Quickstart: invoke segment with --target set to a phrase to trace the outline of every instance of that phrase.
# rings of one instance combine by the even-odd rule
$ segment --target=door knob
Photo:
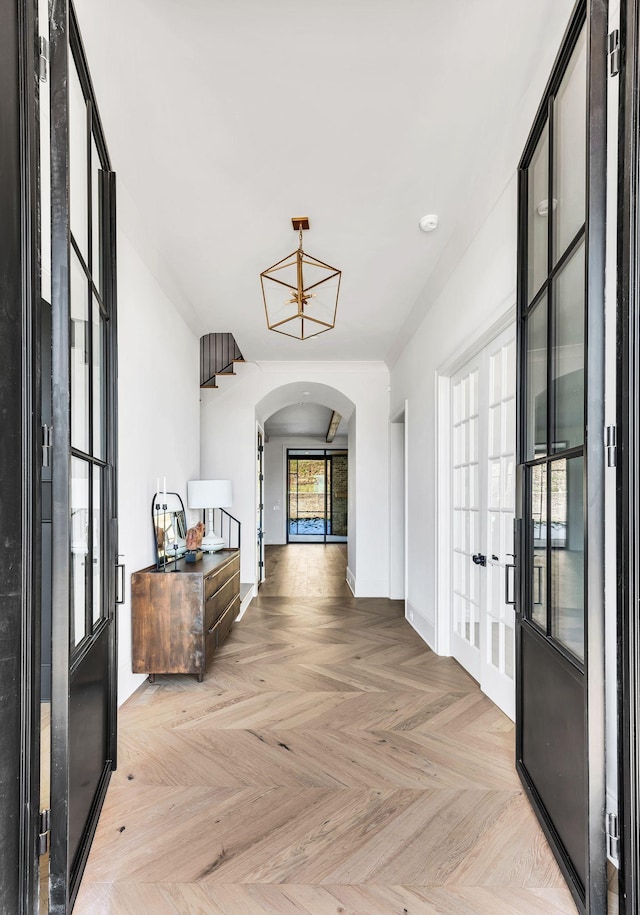
[[[477,565],[486,566],[486,556],[482,554],[478,553],[473,555],[472,558],[473,562]]]

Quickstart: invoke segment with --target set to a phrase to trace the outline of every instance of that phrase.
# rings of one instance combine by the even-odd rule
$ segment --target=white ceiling
[[[326,442],[326,435],[333,412],[332,408],[311,402],[301,402],[280,409],[267,419],[264,426],[265,433],[271,438],[279,436],[294,436],[308,438],[317,438],[321,442]],[[342,436],[348,433],[348,424],[342,419],[336,435]]]
[[[122,225],[197,333],[231,330],[247,360],[354,360],[387,358],[406,319],[430,305],[425,290],[447,247],[463,236],[474,189],[504,151],[527,94],[540,95],[574,0],[216,0],[78,0],[76,6],[120,192]],[[297,240],[289,221],[294,214],[311,217],[305,250],[344,271],[336,329],[307,342],[292,340],[266,330],[258,273],[296,248]],[[418,218],[431,211],[440,214],[440,228],[427,236],[417,229]],[[516,149],[520,151],[526,136],[516,136]]]

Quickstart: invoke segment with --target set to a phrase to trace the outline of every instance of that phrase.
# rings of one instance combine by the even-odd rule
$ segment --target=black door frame
[[[522,728],[516,731],[516,766],[525,788],[580,911],[595,915],[607,912],[606,875],[607,852],[605,826],[605,688],[604,577],[604,305],[606,185],[607,68],[608,0],[578,0],[555,62],[520,165],[520,196],[523,200],[528,163],[546,122],[548,99],[557,91],[583,23],[587,23],[588,68],[587,75],[588,115],[585,247],[586,267],[585,426],[585,595],[585,656],[584,671],[585,747],[586,885],[584,889],[565,848],[523,762]],[[524,523],[525,483],[519,472],[517,486],[518,507],[516,529],[518,559],[516,657],[521,658],[523,609],[527,604],[527,576],[522,573],[527,550],[527,536]],[[519,323],[526,311],[526,282],[519,254]],[[519,409],[518,442],[518,465],[524,464],[525,448],[524,410]],[[518,335],[519,397],[523,397],[524,358],[522,330]],[[523,678],[516,677],[516,716],[521,720],[523,704]],[[526,242],[526,213],[519,214],[519,252]],[[567,656],[566,667],[575,665]]]
[[[289,464],[291,459],[295,459],[296,454],[302,455],[300,459],[304,460],[303,451],[309,451],[313,453],[306,459],[313,460],[314,456],[319,460],[324,460],[325,468],[324,508],[325,522],[325,530],[321,540],[296,540],[297,543],[319,543],[326,544],[330,542],[347,542],[347,537],[342,541],[336,540],[328,541],[326,536],[333,536],[327,533],[326,529],[327,511],[333,520],[333,472],[332,459],[335,454],[348,454],[348,448],[314,448],[304,449],[287,447],[286,452],[286,507],[287,511],[286,526],[286,544],[290,542]],[[327,486],[327,468],[331,465],[329,486]]]
[[[39,831],[40,749],[40,474],[38,426],[40,411],[39,372],[39,305],[40,287],[38,213],[39,203],[37,105],[38,15],[35,0],[21,0],[4,5],[0,33],[0,84],[3,88],[3,131],[0,140],[0,402],[4,428],[0,437],[0,541],[3,545],[3,558],[0,567],[0,603],[3,617],[0,674],[0,910],[25,915],[37,909],[39,874],[36,840]]]
[[[618,194],[617,429],[618,672],[618,739],[619,743],[618,814],[620,841],[620,915],[636,915],[640,905],[640,623],[638,611],[640,593],[640,381],[640,172],[640,0],[622,0],[620,14],[621,59],[618,146]]]

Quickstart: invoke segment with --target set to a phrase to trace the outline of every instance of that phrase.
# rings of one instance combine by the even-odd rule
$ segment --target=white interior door
[[[486,515],[483,519],[487,564],[481,571],[486,572],[483,608],[485,638],[480,683],[483,690],[511,719],[515,720],[514,658],[515,654],[515,615],[513,605],[506,602],[507,566],[513,562],[513,527],[515,503],[516,385],[516,347],[514,330],[509,329],[485,349],[488,390],[488,412],[484,478],[487,486]]]
[[[512,561],[515,493],[515,397],[516,373],[515,329],[509,328],[467,363],[453,376],[451,385],[452,453],[452,627],[451,638],[452,654],[479,683],[484,692],[512,719],[515,713],[514,659],[514,614],[512,605],[506,603],[505,587],[507,567]]]
[[[452,440],[453,468],[452,490],[453,497],[452,626],[451,643],[453,656],[479,681],[481,670],[481,642],[483,631],[481,616],[480,568],[471,558],[480,551],[481,535],[481,520],[485,513],[480,468],[481,457],[485,446],[480,440],[482,433],[481,413],[487,412],[481,408],[479,400],[484,385],[481,380],[484,374],[484,353],[480,353],[463,367],[452,379],[452,397],[451,414],[453,419]]]

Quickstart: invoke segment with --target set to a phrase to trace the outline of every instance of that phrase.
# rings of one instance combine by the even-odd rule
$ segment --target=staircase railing
[[[241,522],[224,509],[220,508],[214,508],[214,528],[221,538],[225,540],[225,547],[231,549],[240,548],[241,540]]]

